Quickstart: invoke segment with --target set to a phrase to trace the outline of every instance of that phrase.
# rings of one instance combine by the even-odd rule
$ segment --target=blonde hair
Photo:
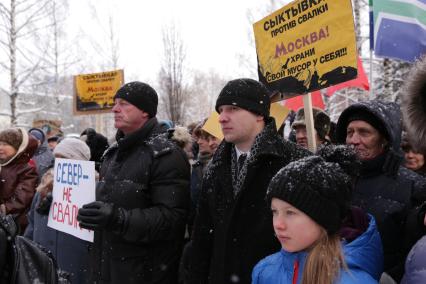
[[[320,238],[309,251],[305,264],[301,284],[308,284],[316,283],[323,284],[333,284],[339,275],[342,268],[347,270],[347,266],[343,255],[340,237],[336,234],[329,236],[324,228],[322,228],[322,233]]]

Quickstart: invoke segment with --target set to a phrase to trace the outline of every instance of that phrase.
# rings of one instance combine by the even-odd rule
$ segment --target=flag
[[[358,66],[358,71],[357,78],[352,80],[341,83],[327,88],[326,95],[330,96],[335,92],[341,89],[351,87],[355,87],[360,88],[365,90],[369,90],[369,84],[368,79],[365,73],[361,59],[360,60],[359,55],[357,60]]]
[[[377,56],[390,58],[394,58],[410,62],[412,62],[426,53],[426,0],[373,0],[374,26],[374,49]]]
[[[303,96],[299,95],[301,96],[299,96],[284,100],[283,103],[284,106],[292,110],[296,111],[304,105],[303,102]],[[320,91],[315,91],[311,93],[312,105],[313,106],[322,109],[326,108],[325,107]]]

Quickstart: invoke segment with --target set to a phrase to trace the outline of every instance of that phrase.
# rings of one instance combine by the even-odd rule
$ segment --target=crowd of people
[[[0,131],[0,211],[2,216],[13,216],[21,236],[40,245],[49,252],[64,280],[70,283],[319,283],[426,283],[426,180],[425,176],[426,130],[426,65],[425,59],[414,66],[410,80],[406,82],[407,97],[403,101],[402,109],[397,103],[374,100],[356,103],[346,108],[334,124],[324,110],[313,108],[314,131],[318,152],[309,151],[304,109],[299,109],[294,115],[288,137],[278,130],[270,111],[270,91],[261,83],[252,79],[242,78],[229,81],[218,95],[215,105],[223,135],[223,141],[204,128],[207,118],[186,127],[173,125],[170,121],[157,119],[158,95],[149,84],[135,81],[125,84],[116,93],[112,110],[117,131],[113,143],[92,128],[84,129],[78,139],[49,136],[41,129],[8,128]],[[83,205],[78,211],[77,219],[81,228],[94,231],[94,242],[88,242],[47,226],[52,200],[55,158],[94,161],[96,171],[96,201]],[[14,283],[6,249],[10,238],[0,245],[0,278],[2,283]]]

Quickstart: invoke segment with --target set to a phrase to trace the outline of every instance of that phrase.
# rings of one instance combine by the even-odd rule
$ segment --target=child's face
[[[273,216],[273,225],[276,236],[280,242],[284,250],[288,252],[296,252],[304,250],[308,248],[321,237],[321,227],[316,223],[307,215],[290,204],[277,198],[273,198],[271,204],[271,208]]]

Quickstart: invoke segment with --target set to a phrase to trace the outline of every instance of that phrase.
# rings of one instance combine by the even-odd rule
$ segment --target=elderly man
[[[113,109],[115,126],[118,130],[116,136],[117,141],[106,151],[100,170],[100,180],[96,189],[96,202],[84,205],[78,212],[78,218],[81,227],[95,230],[95,238],[90,257],[91,283],[175,283],[177,279],[177,272],[184,234],[186,217],[189,205],[189,189],[190,167],[184,152],[167,138],[167,133],[162,133],[156,117],[158,99],[157,94],[153,88],[143,82],[132,82],[126,84],[117,91]]]
[[[406,229],[407,215],[414,205],[414,193],[421,190],[421,183],[425,181],[418,175],[402,166],[402,153],[400,148],[401,136],[401,113],[398,104],[378,101],[368,101],[352,105],[343,111],[337,123],[336,135],[339,143],[345,143],[354,147],[362,163],[361,174],[354,189],[352,202],[374,216],[377,222],[383,245],[384,253],[384,268],[387,275],[399,282],[402,276],[404,260],[408,252],[409,245],[407,245],[410,237]]]
[[[309,154],[307,150],[300,148],[291,142],[285,141],[277,133],[274,119],[269,115],[270,101],[268,90],[260,82],[250,79],[236,79],[227,83],[218,96],[215,109],[219,112],[219,120],[225,140],[218,147],[204,176],[192,238],[193,249],[188,283],[251,283],[250,275],[255,264],[261,259],[280,248],[280,244],[274,236],[271,213],[264,200],[267,187],[271,179],[277,171],[290,162]]]
[[[319,146],[330,142],[327,139],[330,129],[330,118],[325,112],[318,108],[313,108],[314,127],[315,135],[316,145]],[[290,125],[295,132],[296,142],[298,145],[307,149],[308,147],[308,141],[305,120],[304,108],[300,108],[296,113],[295,121]]]

